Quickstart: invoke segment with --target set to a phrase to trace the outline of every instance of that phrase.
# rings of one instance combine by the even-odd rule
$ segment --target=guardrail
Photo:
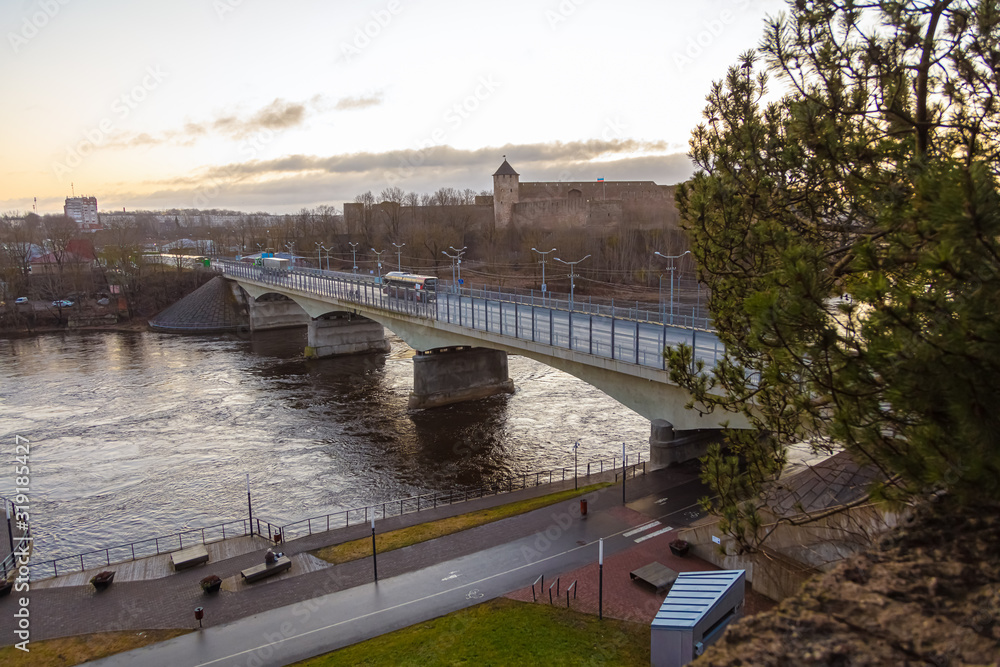
[[[14,575],[18,569],[18,553],[30,552],[32,540],[30,526],[25,522],[23,529],[18,529],[21,535],[15,535],[17,512],[11,512],[11,516],[7,519],[8,523],[7,528],[9,532],[6,536],[0,536],[6,546],[10,546],[11,541],[13,541],[13,550],[0,561],[0,567],[3,577],[0,582],[6,582],[10,576]],[[9,502],[13,507],[13,502],[5,497],[0,496],[0,502],[5,508]]]
[[[312,517],[281,526],[282,539],[286,541],[332,530],[370,522],[372,518],[381,519],[434,509],[439,506],[457,504],[485,497],[498,495],[567,479],[567,472],[573,472],[572,466],[509,477],[502,482],[461,491],[435,492],[354,508]],[[617,458],[613,456],[608,467],[606,458],[579,463],[577,472],[586,466],[587,473],[577,477],[587,477],[607,471],[616,470],[616,481],[621,472]],[[633,479],[640,468],[645,475],[647,462],[642,460],[642,456],[639,452],[634,463],[624,465],[626,475],[631,471]]]

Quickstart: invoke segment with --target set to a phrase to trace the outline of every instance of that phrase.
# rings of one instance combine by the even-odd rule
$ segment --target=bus
[[[383,277],[384,291],[388,296],[395,298],[413,299],[419,302],[427,303],[435,300],[437,277],[412,274],[397,271],[388,273]]]

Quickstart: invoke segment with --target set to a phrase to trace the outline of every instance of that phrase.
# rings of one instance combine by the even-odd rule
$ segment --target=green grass
[[[295,664],[301,667],[330,667],[342,665],[473,665],[477,667],[491,665],[645,665],[650,665],[650,629],[648,625],[609,619],[599,621],[597,617],[546,604],[517,602],[501,598],[382,636]]]
[[[583,487],[578,490],[569,490],[499,506],[384,533],[376,536],[377,550],[381,553],[401,548],[528,512],[554,504],[610,486],[612,483],[601,483]],[[310,552],[315,556],[331,563],[338,564],[371,556],[372,547],[370,537],[326,547]]]
[[[170,639],[191,632],[191,630],[150,630],[137,632],[133,631],[100,633],[39,641],[32,641],[28,644],[29,652],[24,652],[12,646],[0,647],[0,665],[31,665],[31,667],[68,667]]]

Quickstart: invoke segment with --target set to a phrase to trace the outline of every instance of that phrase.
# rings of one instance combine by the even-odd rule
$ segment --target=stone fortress
[[[414,220],[427,218],[422,213],[446,212],[453,216],[458,215],[470,222],[494,225],[498,228],[523,225],[549,227],[612,227],[625,224],[641,227],[676,226],[678,218],[674,200],[676,186],[659,185],[652,181],[520,182],[520,177],[504,156],[503,162],[493,175],[493,195],[476,196],[474,205],[400,207],[400,218]],[[349,229],[355,228],[362,223],[365,205],[358,203],[344,203],[344,217]],[[395,205],[379,203],[376,208]]]

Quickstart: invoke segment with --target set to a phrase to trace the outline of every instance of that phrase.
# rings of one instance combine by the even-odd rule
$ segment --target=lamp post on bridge
[[[397,270],[401,273],[401,249],[407,244],[399,244],[393,243],[392,246],[396,247],[397,259]]]
[[[317,245],[318,263],[317,269],[322,270],[323,266],[322,257],[322,251],[323,247],[321,243],[315,242],[316,247]]]
[[[557,257],[553,259],[569,266],[570,266],[571,272],[569,276],[571,280],[570,311],[574,310],[573,309],[574,300],[575,280],[576,275],[575,270],[575,265],[576,265],[590,257],[591,255],[589,254],[582,259],[571,262],[564,261]]]
[[[686,255],[690,254],[690,250],[685,251],[685,252],[675,256],[667,256],[655,250],[654,254],[670,261],[670,266],[667,268],[670,272],[670,316],[669,321],[672,325],[674,321],[674,272],[675,268],[674,261]]]
[[[456,264],[458,267],[458,276],[457,280],[461,280],[460,269],[461,257],[464,253],[467,247],[463,247],[461,250],[455,249],[452,245],[451,250],[455,252],[455,255],[451,255],[446,251],[442,251],[442,254],[452,259],[453,288],[456,292],[458,288],[458,283],[456,280]]]
[[[543,299],[547,291],[547,286],[545,278],[545,270],[546,258],[547,254],[554,252],[557,248],[553,248],[549,251],[539,251],[535,248],[533,246],[531,250],[541,255],[542,275],[542,279],[541,290],[543,294]]]
[[[385,250],[381,251],[377,251],[373,248],[370,249],[376,255],[377,259],[377,265],[379,281],[379,284],[381,284],[381,270],[382,266],[381,259],[381,254],[384,254],[386,252]]]
[[[330,252],[331,248],[326,248],[324,244],[323,246],[321,243],[320,248],[324,251],[325,251],[327,255],[326,266],[326,270],[329,271],[330,269]],[[322,265],[320,268],[322,269]]]
[[[359,244],[353,242],[349,242],[349,244],[352,248],[352,265],[353,263],[352,273],[357,274],[358,267],[356,259],[356,249]]]
[[[295,263],[295,259],[294,248],[295,242],[285,243],[285,248],[289,251],[290,257],[290,264],[294,269]]]

